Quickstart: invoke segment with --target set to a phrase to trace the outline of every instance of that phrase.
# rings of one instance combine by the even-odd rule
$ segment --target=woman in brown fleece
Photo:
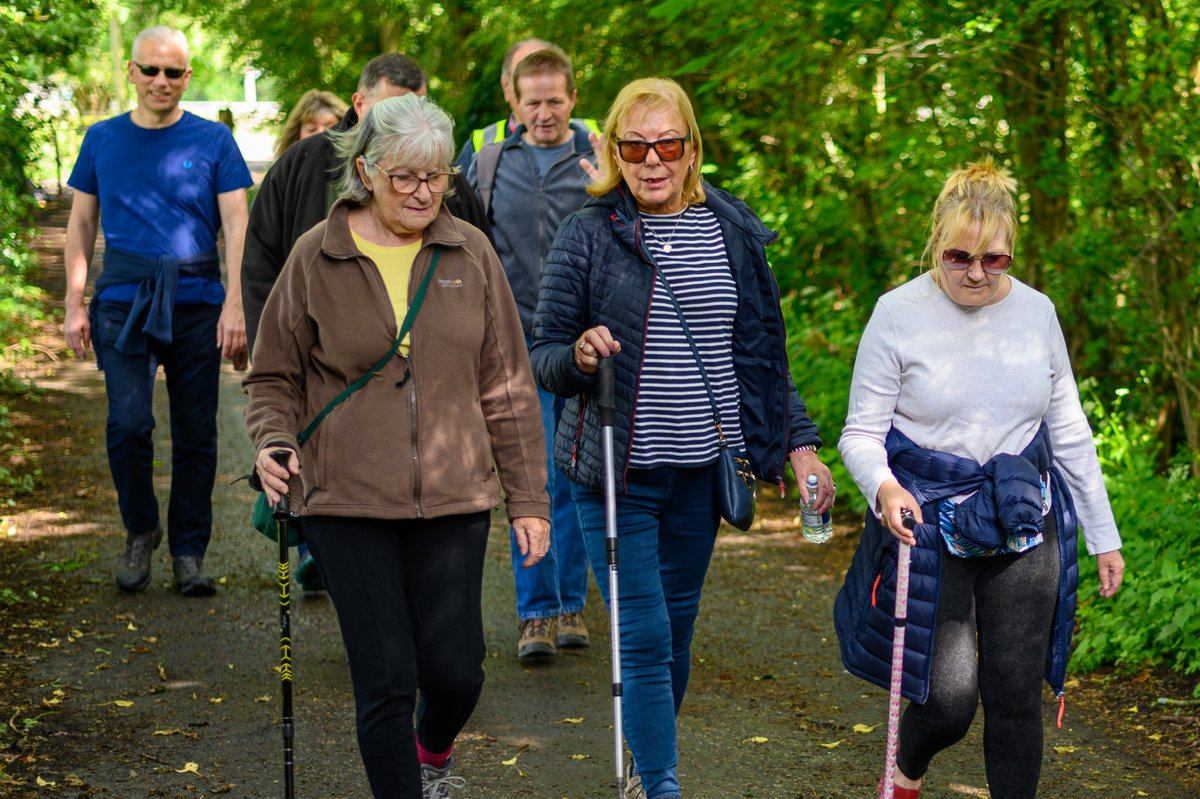
[[[270,500],[287,492],[337,611],[354,684],[359,747],[375,797],[447,797],[463,780],[450,776],[452,744],[476,705],[483,681],[484,644],[480,597],[490,510],[505,496],[509,518],[530,566],[545,554],[549,538],[545,451],[538,401],[520,321],[501,265],[483,233],[446,213],[441,198],[451,185],[452,121],[427,98],[411,94],[377,102],[361,124],[335,139],[344,163],[340,198],[326,219],[299,239],[265,306],[245,389],[249,396],[247,424],[258,453],[255,469]],[[393,343],[420,284],[429,285],[409,334],[387,366],[325,417],[301,451],[295,436],[347,386],[368,371]],[[291,450],[287,471],[270,457],[280,447]]]

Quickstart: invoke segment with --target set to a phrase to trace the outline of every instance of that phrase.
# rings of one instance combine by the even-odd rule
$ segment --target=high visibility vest
[[[473,131],[471,137],[474,152],[479,152],[487,144],[502,142],[509,135],[508,128],[508,118],[499,120],[484,127]],[[572,118],[571,123],[575,125],[583,125],[592,132],[597,134],[601,133],[601,129],[596,120],[588,118]]]

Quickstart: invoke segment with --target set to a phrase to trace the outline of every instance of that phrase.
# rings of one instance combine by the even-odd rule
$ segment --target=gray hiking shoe
[[[631,755],[626,761],[625,766],[625,787],[623,793],[623,799],[647,799],[647,795],[642,783],[641,775],[636,770]]]
[[[118,559],[116,571],[116,580],[118,588],[127,592],[140,592],[148,586],[151,578],[151,563],[153,551],[159,546],[163,537],[163,530],[160,525],[152,532],[139,535],[127,535],[124,554]]]
[[[202,570],[203,559],[198,556],[179,556],[173,558],[174,587],[184,597],[200,597],[211,596],[216,593],[216,587],[212,579],[205,575]]]
[[[421,764],[420,768],[422,783],[422,799],[452,799],[458,789],[465,787],[466,782],[464,778],[450,775],[454,758],[449,758],[443,768],[439,769],[427,764]]]

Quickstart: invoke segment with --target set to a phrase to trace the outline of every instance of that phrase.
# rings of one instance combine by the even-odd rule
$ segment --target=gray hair
[[[356,167],[357,157],[362,156],[371,170],[381,159],[388,159],[417,168],[430,167],[453,173],[458,171],[449,165],[454,153],[453,122],[449,115],[426,97],[411,93],[405,95],[386,98],[373,105],[360,123],[347,131],[329,134],[334,144],[340,165],[336,183],[339,196],[364,204],[371,196]]]
[[[148,41],[156,41],[176,45],[182,50],[186,64],[190,59],[190,52],[187,38],[181,31],[162,25],[147,28],[138,33],[133,42],[131,50],[131,60],[136,60],[138,51],[142,44]]]
[[[554,50],[565,56],[564,52],[556,45],[544,39],[536,37],[529,37],[514,42],[506,51],[503,57],[501,72],[503,78],[510,78],[515,66],[513,60],[517,52],[527,45],[536,44],[539,50],[544,49]]]

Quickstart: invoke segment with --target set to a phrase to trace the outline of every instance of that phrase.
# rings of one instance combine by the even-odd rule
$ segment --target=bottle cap
[[[818,477],[814,474],[810,474],[807,478],[806,482],[806,486],[810,488],[816,488],[818,485]]]

